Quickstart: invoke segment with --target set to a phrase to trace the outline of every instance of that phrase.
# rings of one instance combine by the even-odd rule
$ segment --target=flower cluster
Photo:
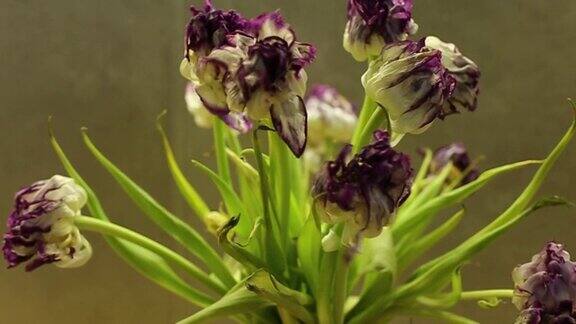
[[[348,20],[344,34],[343,46],[357,61],[364,61],[373,56],[377,56],[385,45],[405,40],[408,36],[416,33],[418,26],[414,22],[412,18],[413,0],[348,0]]]
[[[454,45],[445,43],[434,37],[427,37],[417,41],[407,41],[391,44],[383,48],[380,56],[371,62],[369,68],[362,78],[363,83],[368,95],[372,98],[387,111],[392,129],[394,134],[418,134],[424,132],[436,118],[443,119],[448,115],[458,112],[462,107],[473,111],[476,107],[480,72],[477,66],[470,60],[462,55]]]
[[[431,161],[429,173],[432,175],[438,175],[447,165],[451,163],[454,171],[449,175],[450,182],[457,181],[460,186],[471,182],[477,179],[480,174],[480,170],[476,169],[474,163],[470,158],[466,148],[463,143],[454,143],[438,148],[434,153],[432,161]]]
[[[255,123],[274,128],[297,157],[303,153],[306,144],[307,116],[303,99],[306,90],[307,76],[304,70],[315,58],[315,47],[298,41],[295,34],[278,12],[265,13],[249,21],[235,12],[215,10],[208,0],[203,11],[192,7],[192,17],[187,29],[186,44],[186,56],[181,65],[181,73],[193,83],[196,92],[204,106],[213,114],[220,118],[231,127],[243,133],[249,131]]]
[[[72,179],[57,175],[47,180],[39,181],[19,191],[15,197],[15,206],[8,218],[8,231],[4,237],[3,253],[9,267],[14,267],[29,260],[31,260],[26,266],[27,271],[33,270],[45,264],[53,263],[59,267],[66,268],[79,267],[86,263],[91,256],[92,252],[91,246],[74,225],[74,217],[79,216],[82,208],[86,203],[86,194],[82,187],[78,186]]]
[[[522,312],[515,323],[521,324],[576,323],[576,263],[570,261],[570,256],[561,245],[550,241],[541,252],[533,257],[531,262],[521,265],[514,269],[512,275],[515,285],[515,292],[512,303]]]
[[[323,221],[330,224],[345,223],[342,241],[346,243],[355,241],[359,234],[365,237],[374,237],[379,235],[387,220],[405,200],[409,197],[413,171],[411,167],[409,157],[392,149],[390,145],[390,138],[388,132],[378,131],[374,133],[374,141],[365,147],[356,155],[350,157],[352,147],[348,145],[343,148],[336,160],[327,162],[323,170],[317,175],[312,190],[316,208]]]

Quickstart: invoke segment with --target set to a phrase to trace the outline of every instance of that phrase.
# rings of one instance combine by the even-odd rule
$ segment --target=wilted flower
[[[7,221],[8,230],[4,237],[3,253],[9,267],[14,267],[26,261],[31,260],[26,266],[27,271],[33,270],[45,264],[53,263],[59,267],[66,268],[79,267],[86,263],[93,253],[90,244],[82,235],[74,224],[74,217],[80,216],[81,209],[86,204],[87,198],[84,189],[75,183],[73,179],[57,175],[49,179],[36,182],[30,186],[21,190],[16,194],[14,208]]]
[[[456,86],[452,95],[446,100],[444,110],[445,112],[456,113],[464,109],[471,111],[476,110],[479,92],[479,87],[480,71],[477,65],[471,60],[463,55],[455,45],[450,43],[445,43],[438,38],[433,36],[428,36],[425,41],[426,46],[441,51],[442,55],[442,63],[448,72],[456,81]]]
[[[335,88],[325,85],[315,85],[310,90],[305,102],[308,114],[309,143],[315,147],[323,145],[327,141],[335,143],[349,143],[356,127],[357,117],[355,109],[352,103],[339,93]]]
[[[474,164],[471,160],[463,143],[454,143],[438,148],[434,153],[430,166],[430,174],[433,175],[439,174],[449,163],[452,163],[453,171],[449,176],[452,181],[459,180],[459,184],[462,185],[469,183],[475,180],[479,177],[480,173],[478,169],[474,168]]]
[[[185,43],[186,51],[185,55],[187,60],[195,64],[200,57],[204,57],[208,55],[214,50],[228,44],[228,37],[239,32],[246,32],[249,28],[249,21],[233,10],[225,11],[214,9],[211,0],[206,0],[203,10],[193,6],[190,8],[191,18],[186,28],[186,34]]]
[[[307,75],[303,69],[315,59],[315,49],[310,45],[298,42],[294,33],[278,12],[264,14],[249,22],[246,28],[227,35],[227,42],[196,62],[185,59],[182,70],[183,75],[191,80],[198,78],[197,93],[208,110],[219,117],[231,127],[241,132],[248,132],[253,126],[253,121],[266,124],[274,128],[298,157],[303,153],[306,142],[306,128],[307,116],[303,98],[306,89]]]
[[[214,115],[209,112],[202,102],[196,91],[196,86],[194,82],[189,82],[186,87],[185,96],[185,100],[188,110],[193,117],[195,122],[198,127],[205,128],[211,128],[213,124]]]
[[[414,23],[412,16],[413,0],[348,0],[348,20],[344,34],[343,44],[345,49],[352,54],[355,59],[359,61],[365,61],[371,56],[377,56],[385,45],[405,40],[408,36],[416,33],[418,25]]]
[[[330,224],[345,223],[342,239],[345,243],[354,242],[358,235],[373,237],[379,235],[388,218],[409,196],[412,177],[412,170],[409,157],[392,149],[389,142],[389,133],[377,130],[374,134],[374,141],[365,147],[356,155],[350,157],[351,149],[350,145],[345,146],[336,160],[328,162],[315,180],[312,191],[314,197],[317,210],[323,221]]]
[[[455,113],[461,106],[471,110],[475,108],[478,91],[478,82],[479,72],[476,66],[471,61],[464,57],[455,49],[433,37],[426,37],[417,42],[407,41],[386,46],[379,57],[370,63],[368,70],[363,76],[362,81],[368,95],[387,110],[392,128],[393,134],[421,133],[426,130],[436,118],[443,119],[448,115]]]
[[[515,293],[512,301],[518,309],[522,311],[516,322],[520,324],[535,323],[576,323],[576,311],[574,303],[576,299],[576,263],[570,261],[570,254],[563,249],[561,244],[550,242],[541,252],[533,257],[531,262],[521,265],[514,269],[512,275],[515,285]]]

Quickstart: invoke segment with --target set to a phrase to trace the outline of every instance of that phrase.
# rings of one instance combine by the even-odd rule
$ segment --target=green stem
[[[318,286],[317,309],[319,324],[333,324],[335,323],[334,319],[333,306],[331,295],[333,291],[333,277],[334,269],[337,259],[339,253],[337,252],[322,253],[322,259],[320,267],[320,276]]]
[[[494,289],[492,290],[482,290],[462,292],[460,298],[462,300],[476,300],[480,299],[499,298],[512,298],[514,293],[513,289]]]
[[[270,132],[269,140],[270,150],[270,157],[272,182],[277,195],[276,199],[277,203],[277,214],[281,231],[282,239],[281,238],[282,247],[286,252],[289,247],[290,241],[290,220],[291,206],[290,201],[292,184],[291,154],[285,144],[275,132]]]
[[[226,149],[226,126],[221,120],[215,119],[213,127],[213,132],[216,156],[218,172],[219,176],[227,183],[232,184],[232,179],[230,174],[230,170],[229,163],[227,158]]]
[[[361,148],[369,143],[373,133],[375,131],[386,121],[387,121],[388,117],[387,113],[385,109],[380,107],[380,108],[375,109],[367,122],[363,128],[360,134],[357,138],[355,142],[353,142],[353,152],[358,152]]]
[[[272,219],[272,215],[270,211],[270,202],[269,181],[264,163],[261,145],[258,135],[258,130],[256,127],[252,133],[252,138],[257,165],[257,167],[260,177],[260,187],[264,219],[263,238],[264,242],[262,245],[263,254],[267,263],[275,274],[281,275],[283,270],[278,264],[279,259],[283,259],[282,255],[279,254],[279,248],[275,240]]]
[[[362,106],[358,120],[357,126],[353,135],[351,143],[356,143],[362,132],[366,124],[370,118],[377,107],[377,105],[372,99],[365,95],[364,101]]]
[[[105,235],[116,237],[134,243],[155,253],[169,262],[177,266],[216,292],[223,294],[227,291],[217,282],[216,282],[200,269],[183,257],[177,253],[163,245],[149,238],[138,233],[118,225],[92,217],[80,216],[73,219],[79,229],[96,232]],[[211,298],[202,294],[198,294],[197,298],[208,302],[208,305],[214,301]]]
[[[338,253],[335,270],[334,277],[334,318],[336,324],[342,324],[344,320],[344,308],[346,300],[347,295],[348,283],[348,276],[350,263],[346,255],[346,247],[342,246]]]

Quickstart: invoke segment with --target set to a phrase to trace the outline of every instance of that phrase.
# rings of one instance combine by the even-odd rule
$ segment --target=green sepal
[[[165,260],[156,254],[135,244],[109,236],[104,236],[106,241],[114,251],[118,255],[127,263],[138,272],[145,277],[171,292],[200,307],[204,307],[211,303],[212,299],[188,285],[184,280],[179,277]],[[52,147],[69,176],[73,178],[86,191],[88,199],[87,206],[92,216],[105,221],[109,220],[107,215],[96,194],[76,170],[50,130],[50,140]]]
[[[91,152],[102,165],[114,178],[124,191],[132,200],[152,221],[205,263],[227,287],[231,287],[236,283],[234,279],[218,254],[192,227],[170,212],[126,175],[100,152],[84,131],[83,138],[86,145]]]

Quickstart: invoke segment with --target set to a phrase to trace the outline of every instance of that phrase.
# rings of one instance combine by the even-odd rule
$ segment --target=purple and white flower
[[[307,108],[308,114],[309,143],[314,147],[321,146],[328,141],[334,143],[348,143],[351,139],[357,123],[357,115],[354,105],[334,88],[330,86],[318,84],[313,86],[310,90],[305,102]]]
[[[563,246],[554,242],[549,242],[541,252],[533,257],[531,262],[518,266],[512,273],[512,277],[515,284],[514,296],[512,301],[517,308],[522,311],[516,323],[523,324],[576,323],[576,263],[570,261],[570,254],[564,250]]]
[[[464,110],[473,111],[477,108],[479,91],[479,81],[481,74],[477,65],[471,60],[463,55],[455,45],[450,43],[445,43],[435,36],[430,36],[425,38],[425,43],[427,47],[441,51],[442,55],[442,63],[448,72],[456,81],[456,86],[452,95],[446,101],[443,111],[452,113],[456,113]]]
[[[86,204],[87,199],[86,192],[70,178],[56,175],[49,179],[39,181],[17,192],[15,199],[15,206],[7,221],[8,231],[4,236],[3,255],[10,268],[29,261],[26,265],[26,270],[31,271],[45,264],[54,263],[57,267],[70,268],[82,266],[89,260],[92,254],[92,249],[89,243],[82,235],[74,224],[74,218],[80,216],[82,207]]]
[[[453,171],[448,177],[453,181],[459,181],[459,185],[464,185],[477,179],[480,174],[480,170],[476,169],[474,163],[469,156],[466,148],[463,143],[454,143],[438,148],[434,153],[430,166],[429,174],[433,176],[439,174],[447,165],[451,163],[453,167]]]
[[[418,26],[412,18],[413,0],[348,0],[348,21],[345,29],[343,43],[345,49],[358,61],[364,61],[371,57],[378,55],[384,46],[390,44],[406,40],[408,36],[416,33]]]
[[[448,115],[455,113],[463,106],[472,111],[476,106],[476,96],[478,92],[478,83],[479,71],[473,63],[464,66],[462,62],[471,62],[456,51],[447,51],[451,47],[444,43],[442,47],[436,37],[426,37],[417,42],[413,41],[406,41],[386,46],[379,57],[371,62],[367,71],[363,76],[362,81],[368,95],[387,111],[392,129],[394,135],[417,134],[424,132],[436,118],[443,119]]]
[[[345,223],[344,230],[342,236],[342,241],[347,244],[356,242],[359,236],[374,237],[380,234],[388,219],[394,212],[409,196],[413,173],[408,156],[395,151],[390,145],[388,132],[376,131],[374,135],[374,141],[365,147],[356,155],[350,157],[352,148],[349,144],[343,148],[336,160],[327,162],[323,169],[316,177],[312,191],[315,201],[315,207],[322,220],[328,224]]]
[[[278,12],[274,12],[261,15],[245,24],[232,24],[236,27],[240,26],[244,29],[238,29],[226,35],[226,41],[196,61],[185,58],[181,69],[182,74],[190,80],[198,79],[197,93],[208,110],[220,118],[231,127],[243,133],[249,131],[255,123],[263,124],[276,130],[296,156],[300,156],[305,148],[307,136],[307,116],[303,97],[306,90],[307,76],[304,68],[315,59],[315,48],[308,44],[298,42],[294,33]],[[229,32],[232,28],[220,28]],[[198,19],[194,15],[192,20]]]

